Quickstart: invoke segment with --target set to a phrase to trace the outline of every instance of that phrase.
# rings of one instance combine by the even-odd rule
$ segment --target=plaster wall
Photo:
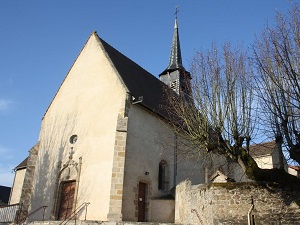
[[[158,210],[154,203],[152,205],[152,199],[170,196],[172,188],[183,179],[190,177],[196,182],[204,182],[204,167],[200,167],[202,158],[178,159],[182,156],[174,154],[180,152],[180,141],[171,128],[161,119],[152,113],[137,105],[131,105],[129,110],[126,149],[125,166],[124,181],[123,196],[122,213],[124,221],[137,221],[138,182],[142,182],[147,184],[147,194],[146,221],[158,221],[162,218],[152,211]],[[162,159],[168,163],[168,171],[167,176],[168,184],[166,190],[159,190],[158,186],[159,164]],[[167,222],[174,222],[167,214],[164,215],[171,220]],[[171,208],[165,208],[166,212],[172,210]]]
[[[151,198],[163,196],[169,194],[169,188],[174,186],[174,134],[165,126],[164,122],[154,115],[138,105],[132,105],[129,110],[125,161],[125,165],[123,191],[123,196],[122,213],[124,221],[137,221],[137,205],[138,183],[142,182],[147,184],[147,195],[146,200],[147,204],[146,209],[146,221],[152,221],[151,214]],[[168,165],[168,172],[169,186],[167,190],[163,191],[158,190],[158,184],[159,162],[164,159]]]
[[[166,222],[170,222],[170,221],[174,222],[175,212],[175,203],[174,199],[152,199],[151,202],[151,209],[152,207],[151,214],[152,222],[157,222],[161,223]]]
[[[214,174],[218,171],[225,175],[229,178],[234,180],[237,182],[242,182],[249,181],[245,175],[243,170],[241,168],[237,163],[232,161],[231,159],[221,154],[211,153],[209,157],[207,157],[206,162],[207,171],[206,174],[206,182],[204,183],[210,183],[212,178]],[[195,185],[197,183],[191,182]],[[217,180],[213,181],[216,182],[216,181]]]
[[[20,202],[20,200],[22,189],[23,184],[26,170],[26,168],[21,169],[17,170],[16,169],[14,180],[12,187],[9,203],[10,205],[12,204],[16,204]]]
[[[193,146],[181,137],[177,137],[176,140],[177,154],[176,161],[176,184],[177,184],[186,179],[189,178],[192,182],[194,184],[204,183],[205,181],[205,175],[206,159],[205,154],[203,150],[198,151],[197,147]]]
[[[253,157],[254,159],[257,163],[259,167],[263,169],[267,169],[280,168],[281,164],[280,159],[280,157],[283,157],[283,166],[284,170],[290,173],[290,170],[288,170],[288,165],[286,159],[281,155],[279,154],[282,154],[276,147],[272,154],[259,156]]]
[[[255,160],[260,168],[265,169],[270,169],[274,168],[272,156],[270,155],[265,155],[267,156],[254,157]]]
[[[110,192],[114,149],[117,120],[120,109],[124,107],[126,92],[118,77],[102,49],[98,39],[93,33],[70,70],[63,83],[49,107],[43,119],[40,135],[40,148],[38,158],[33,195],[31,205],[31,211],[42,205],[48,205],[46,213],[45,219],[55,219],[57,206],[59,203],[59,183],[62,179],[59,174],[63,167],[69,160],[71,147],[73,147],[72,159],[77,166],[70,176],[67,180],[76,179],[78,183],[76,185],[77,199],[76,206],[80,206],[83,202],[89,202],[86,219],[91,220],[107,220],[107,215],[109,210]],[[79,137],[75,144],[70,144],[69,140],[70,136],[75,134]],[[79,158],[82,158],[82,162],[81,171],[79,171]],[[83,219],[85,215],[84,211],[79,214],[79,219]],[[31,220],[40,219],[32,217]]]
[[[291,168],[288,168],[288,173],[295,176],[299,177],[299,172]]]

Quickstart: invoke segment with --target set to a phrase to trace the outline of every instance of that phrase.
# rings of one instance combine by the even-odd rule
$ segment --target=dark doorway
[[[76,181],[69,181],[71,182],[66,182],[62,183],[61,190],[60,198],[60,202],[58,214],[58,220],[63,220],[67,218],[71,215],[73,208],[73,206],[75,194]]]
[[[139,182],[138,200],[138,222],[144,222],[146,218],[146,198],[147,184],[145,183]]]

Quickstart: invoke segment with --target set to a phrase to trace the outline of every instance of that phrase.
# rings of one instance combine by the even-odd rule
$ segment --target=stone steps
[[[124,221],[120,222],[102,221],[97,221],[79,220],[71,220],[66,224],[69,225],[178,225],[180,224],[168,223],[150,222],[134,222]],[[59,224],[63,221],[35,221],[27,223],[29,225],[61,225]],[[66,223],[62,224],[65,225],[65,224]]]

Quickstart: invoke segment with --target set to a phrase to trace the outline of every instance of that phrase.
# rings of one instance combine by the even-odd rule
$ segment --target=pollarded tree
[[[257,123],[256,107],[257,101],[254,94],[255,87],[254,86],[253,72],[247,52],[243,51],[242,48],[234,49],[229,42],[219,50],[213,46],[212,49],[206,52],[198,52],[193,60],[191,72],[193,78],[191,86],[192,91],[192,95],[189,100],[184,96],[171,93],[168,100],[170,105],[168,112],[169,112],[174,130],[192,145],[193,153],[198,152],[205,154],[212,152],[230,157],[232,161],[238,163],[248,178],[257,181],[274,181],[280,183],[284,183],[289,182],[300,186],[300,180],[297,178],[288,174],[284,170],[276,169],[261,169],[249,154],[249,148],[251,137]]]
[[[293,9],[286,16],[277,12],[276,22],[275,26],[271,26],[267,25],[261,35],[256,40],[254,47],[254,55],[259,74],[257,78],[260,102],[263,107],[264,121],[264,126],[268,128],[265,132],[271,132],[279,144],[282,143],[284,147],[288,150],[290,158],[294,160],[300,164],[300,14],[299,5],[294,5]]]

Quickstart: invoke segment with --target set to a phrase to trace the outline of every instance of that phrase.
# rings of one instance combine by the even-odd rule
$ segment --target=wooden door
[[[147,184],[145,183],[140,182],[139,184],[138,199],[138,222],[144,222],[146,217],[146,194]]]
[[[60,202],[58,214],[58,220],[63,220],[67,218],[71,215],[73,208],[74,199],[75,195],[75,191],[76,183],[75,181],[70,181],[72,182],[66,182],[62,183],[61,192]]]

